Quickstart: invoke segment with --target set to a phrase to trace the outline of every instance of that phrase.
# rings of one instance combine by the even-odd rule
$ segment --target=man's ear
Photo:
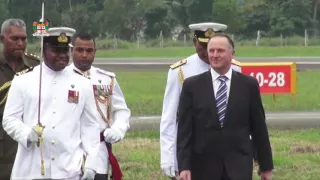
[[[195,38],[193,38],[193,43],[195,48],[197,45],[197,39]]]

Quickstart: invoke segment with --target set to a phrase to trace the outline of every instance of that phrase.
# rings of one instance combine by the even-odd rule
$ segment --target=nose
[[[68,56],[69,52],[59,52],[58,55],[58,57],[63,59],[67,59],[69,55]]]
[[[83,51],[82,54],[83,57],[87,57],[88,55],[87,51]]]
[[[213,50],[215,51],[210,51],[209,54],[210,59],[215,59],[219,57],[219,53],[218,55],[217,51]]]
[[[19,46],[23,46],[24,42],[25,41],[19,38],[17,41],[17,45]]]

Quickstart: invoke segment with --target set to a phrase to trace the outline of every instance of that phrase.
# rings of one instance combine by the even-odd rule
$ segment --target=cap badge
[[[67,39],[66,33],[61,33],[59,37],[58,38],[58,42],[61,43],[67,43],[68,41],[68,37]]]
[[[214,36],[215,34],[214,30],[211,28],[207,29],[207,31],[205,33],[205,37],[209,37],[210,38]]]

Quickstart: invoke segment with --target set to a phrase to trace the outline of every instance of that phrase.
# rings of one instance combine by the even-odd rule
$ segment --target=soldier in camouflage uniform
[[[3,113],[7,96],[7,94],[11,84],[11,82],[15,75],[19,75],[23,73],[27,72],[33,69],[33,67],[39,65],[40,61],[39,57],[34,55],[25,53],[27,42],[26,25],[22,20],[18,19],[8,19],[2,24],[1,31],[0,39],[3,45],[3,48],[0,52],[0,121],[1,119],[0,128],[0,167],[1,171],[0,176],[0,180],[9,180],[17,149],[17,142],[15,141],[4,132],[2,125]]]

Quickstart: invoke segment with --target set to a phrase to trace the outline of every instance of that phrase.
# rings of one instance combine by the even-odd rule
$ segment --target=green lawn
[[[320,56],[320,46],[311,46],[307,47],[303,46],[277,46],[272,47],[268,46],[264,47],[260,46],[261,47],[251,46],[246,46],[242,47],[236,47],[236,57],[266,57],[289,56]],[[189,56],[194,53],[195,53],[195,49],[192,47],[169,47],[167,48],[140,48],[142,49],[134,48],[129,49],[109,50],[98,50],[96,56],[99,57],[185,57]]]
[[[126,98],[129,107],[132,111],[132,116],[141,115],[160,115],[161,113],[163,96],[166,83],[167,72],[117,72],[117,78]],[[320,97],[316,90],[320,90],[320,85],[319,81],[320,77],[320,72],[297,72],[297,93],[294,101],[292,102],[290,95],[280,95],[276,96],[276,102],[274,105],[272,95],[263,95],[263,102],[265,106],[266,111],[295,110],[320,110]]]
[[[273,176],[273,180],[318,180],[320,176],[320,171],[319,167],[320,161],[320,129],[312,129],[310,130],[302,130],[288,131],[270,130],[270,140],[272,145],[275,170]],[[124,173],[124,180],[142,179],[145,180],[168,180],[163,174],[160,168],[160,161],[159,132],[151,131],[146,131],[144,132],[134,132],[128,133],[124,140],[113,146],[115,155],[117,156]],[[260,179],[255,175],[255,180]]]

